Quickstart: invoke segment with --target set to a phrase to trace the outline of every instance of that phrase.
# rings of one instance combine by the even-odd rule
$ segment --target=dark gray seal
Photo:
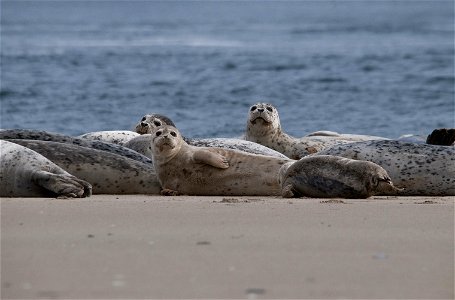
[[[321,155],[319,156],[310,156],[301,159],[290,166],[281,177],[282,183],[282,196],[286,198],[302,196],[324,198],[332,197],[353,198],[367,198],[374,195],[397,195],[400,190],[393,186],[391,179],[385,170],[376,164],[370,162],[362,161],[327,155]]]
[[[36,152],[20,145],[6,141],[0,140],[0,146],[1,150],[0,155],[0,196],[5,197],[46,197],[51,196],[56,197],[60,196],[67,197],[87,197],[91,195],[92,188],[89,183],[70,174],[43,156]]]
[[[116,154],[100,150],[78,146],[78,145],[48,141],[32,140],[8,140],[33,150],[39,153],[69,173],[90,183],[93,187],[93,194],[159,194],[161,190],[153,165],[149,163],[144,163]]]

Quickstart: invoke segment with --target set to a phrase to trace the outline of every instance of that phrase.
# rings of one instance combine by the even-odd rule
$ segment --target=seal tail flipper
[[[75,197],[87,197],[91,196],[92,192],[92,186],[87,182],[73,176],[69,174],[56,174],[44,171],[38,171],[33,174],[33,181],[37,184],[50,191],[60,196]]]
[[[195,162],[199,163],[203,163],[217,168],[224,169],[228,168],[229,167],[229,163],[225,156],[221,155],[221,154],[205,150],[198,150],[193,154],[193,158]]]

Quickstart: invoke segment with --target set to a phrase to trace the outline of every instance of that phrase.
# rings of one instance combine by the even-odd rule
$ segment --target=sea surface
[[[221,137],[240,136],[244,131],[249,107],[256,102],[268,102],[278,107],[283,129],[294,136],[302,136],[315,130],[330,130],[347,133],[370,134],[393,138],[408,133],[427,135],[435,128],[455,127],[454,72],[454,1],[274,1],[196,2],[115,1],[2,1],[1,5],[1,127],[37,129],[74,135],[101,130],[129,130],[147,113],[160,113],[169,116],[186,136],[201,137]]]

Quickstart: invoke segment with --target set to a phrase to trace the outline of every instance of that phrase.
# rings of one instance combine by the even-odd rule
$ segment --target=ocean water
[[[394,138],[407,133],[426,135],[435,128],[454,126],[454,1],[367,1],[217,2],[97,1],[2,1],[1,5],[1,127],[38,129],[76,135],[91,131],[131,129],[145,113],[162,113],[172,118],[184,135],[196,137],[220,137],[239,136],[244,132],[249,106],[259,101],[273,103],[278,109],[284,130],[297,137],[318,130],[330,130],[348,133],[369,134]]]

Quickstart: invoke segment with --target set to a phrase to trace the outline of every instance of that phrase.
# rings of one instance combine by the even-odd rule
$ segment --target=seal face
[[[275,150],[283,154],[292,159],[299,159],[310,154],[318,152],[325,148],[339,144],[349,143],[357,141],[382,139],[386,139],[381,137],[345,134],[340,134],[335,132],[323,131],[315,132],[301,138],[296,138],[287,134],[282,130],[277,109],[272,105],[268,103],[257,103],[250,107],[248,117],[245,136],[246,140],[258,143]]]
[[[175,127],[175,125],[172,121],[172,120],[165,116],[160,114],[147,114],[142,117],[142,118],[137,124],[135,127],[135,131],[139,134],[146,134],[150,133],[157,127],[164,125],[170,125]]]
[[[360,198],[367,198],[373,195],[395,195],[400,191],[394,187],[390,178],[385,170],[372,162],[360,161],[335,156],[325,155],[319,156],[311,156],[303,158],[291,165],[287,170],[282,177],[282,197],[298,197],[305,196],[322,198],[327,197]]]
[[[404,188],[400,195],[443,196],[451,196],[455,195],[455,149],[454,147],[409,143],[398,141],[367,141],[342,145],[338,145],[320,152],[315,155],[334,155],[359,160],[369,161],[375,163],[385,169],[390,176],[393,182],[397,187]]]
[[[180,133],[174,126],[161,126],[153,133],[152,146],[153,160],[158,178],[164,190],[176,191],[181,194],[196,195],[280,195],[281,190],[278,177],[281,167],[293,162],[291,160],[247,153],[241,151],[218,148],[202,147],[197,147],[189,145],[184,141]]]
[[[89,183],[70,174],[43,156],[34,151],[19,145],[6,141],[0,140],[1,153],[0,154],[0,196],[5,197],[32,197],[53,196],[76,197],[87,197],[91,195],[92,186]]]

